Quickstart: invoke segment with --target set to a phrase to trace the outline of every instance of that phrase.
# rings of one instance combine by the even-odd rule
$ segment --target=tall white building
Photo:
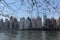
[[[26,19],[24,22],[24,29],[29,29],[30,24],[29,20]]]
[[[24,29],[24,24],[25,18],[21,18],[20,21],[19,25],[19,29]]]
[[[19,25],[19,29],[29,29],[30,23],[30,21],[28,19],[22,18],[21,17]]]

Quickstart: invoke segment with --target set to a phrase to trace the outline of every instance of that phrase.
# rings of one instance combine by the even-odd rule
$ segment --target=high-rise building
[[[19,29],[24,29],[24,24],[25,18],[23,17],[24,18],[20,18]]]
[[[48,18],[47,18],[44,23],[44,26],[47,27],[51,27],[52,25],[52,23],[50,19]]]
[[[57,23],[57,27],[59,24],[59,20],[57,18],[57,22],[56,20]]]
[[[0,24],[0,29],[4,29],[5,28],[4,24],[5,25],[2,18],[1,17]]]
[[[44,24],[47,18],[47,15],[45,14],[43,14],[43,27],[44,25]]]
[[[18,28],[19,30],[19,25],[17,20],[18,19],[14,18],[13,27],[12,28],[17,30]]]
[[[12,29],[14,20],[12,15],[10,18],[9,24],[10,22],[10,27],[8,28]]]
[[[57,26],[60,26],[60,16],[59,19],[57,21]]]
[[[52,23],[53,27],[56,27],[56,23],[57,24],[55,19],[53,18],[51,18]]]
[[[29,29],[33,28],[32,27],[32,25],[31,18],[27,17],[27,21]]]
[[[27,19],[23,18],[20,19],[20,21],[19,26],[20,24],[19,29],[28,29],[32,28],[31,18],[30,20],[29,16]]]
[[[34,18],[33,17],[31,23],[32,21],[32,28],[36,28],[36,19]]]
[[[8,19],[5,19],[5,29],[9,29],[9,24],[10,26],[9,21]]]
[[[42,28],[42,20],[40,16],[37,16],[36,21],[36,25],[35,23],[36,27],[37,28]]]
[[[43,16],[43,20],[44,22],[47,18],[47,15],[44,14]]]
[[[29,29],[29,23],[30,25],[29,20],[25,19],[27,20],[24,20],[24,29]]]

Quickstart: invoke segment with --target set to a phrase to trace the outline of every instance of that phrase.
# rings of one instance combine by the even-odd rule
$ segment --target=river
[[[0,34],[0,40],[60,40],[60,32],[58,31],[28,31],[24,30],[26,31],[3,31],[5,32],[1,31]]]

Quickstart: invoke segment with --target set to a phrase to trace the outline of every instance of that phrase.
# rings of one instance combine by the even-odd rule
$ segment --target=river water
[[[0,40],[60,40],[60,32],[58,31],[28,31],[24,30],[26,31],[1,31],[0,34]]]

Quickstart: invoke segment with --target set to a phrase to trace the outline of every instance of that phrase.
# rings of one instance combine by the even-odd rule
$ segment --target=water
[[[54,32],[50,31],[28,31],[24,30],[26,31],[3,31],[5,32],[1,31],[0,34],[0,40],[60,40],[60,32],[58,31],[52,31]]]

